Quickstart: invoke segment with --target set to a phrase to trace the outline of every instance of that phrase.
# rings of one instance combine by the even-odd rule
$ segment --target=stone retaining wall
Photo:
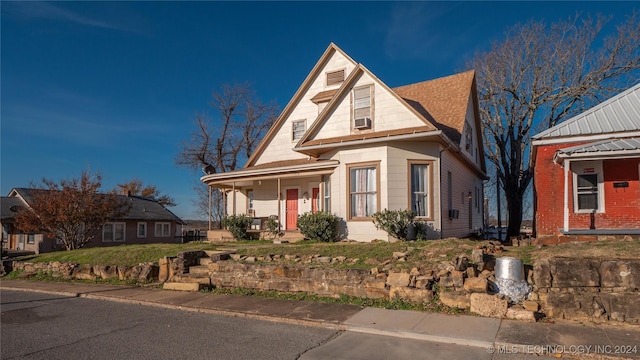
[[[11,261],[11,271],[22,271],[21,277],[28,277],[33,276],[39,273],[50,273],[56,277],[71,278],[88,280],[117,278],[120,280],[133,280],[142,282],[146,282],[158,279],[159,267],[152,263],[143,263],[132,266],[100,266],[80,265],[75,263],[65,262],[37,263],[32,263],[16,261]]]
[[[535,261],[533,275],[534,291],[542,306],[542,310],[548,317],[600,322],[609,320],[634,324],[640,323],[640,259],[622,259],[614,260],[592,259],[576,259],[560,257]]]

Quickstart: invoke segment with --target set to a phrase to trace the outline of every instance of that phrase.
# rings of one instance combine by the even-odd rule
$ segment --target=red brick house
[[[533,137],[532,159],[534,166],[534,234],[541,243],[555,243],[571,241],[587,241],[608,238],[640,238],[640,83],[604,102]]]

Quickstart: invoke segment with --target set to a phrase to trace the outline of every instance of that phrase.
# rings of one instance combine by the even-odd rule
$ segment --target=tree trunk
[[[505,189],[505,193],[507,202],[507,209],[509,216],[507,232],[507,239],[513,236],[518,236],[520,233],[520,229],[522,221],[523,209],[522,210],[523,201],[523,197],[520,191],[508,189]]]

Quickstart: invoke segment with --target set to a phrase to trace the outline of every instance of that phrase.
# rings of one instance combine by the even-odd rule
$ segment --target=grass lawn
[[[445,239],[441,240],[403,242],[389,243],[385,242],[363,243],[321,243],[306,241],[289,244],[274,245],[270,242],[259,241],[216,243],[158,244],[134,245],[123,245],[112,247],[82,249],[41,254],[15,259],[32,262],[45,262],[62,261],[93,265],[133,265],[143,262],[155,262],[166,256],[175,256],[178,252],[186,250],[213,250],[223,248],[237,248],[237,253],[249,256],[283,255],[297,255],[304,259],[315,255],[332,257],[343,256],[358,260],[351,263],[325,265],[334,266],[360,268],[370,268],[377,262],[381,263],[392,258],[394,252],[408,252],[407,262],[395,262],[392,267],[399,269],[416,267],[425,268],[443,261],[450,260],[461,254],[471,254],[472,250],[489,242],[464,239]],[[611,258],[640,258],[640,241],[601,241],[599,242],[566,244],[537,248],[533,246],[523,246],[519,247],[505,246],[503,251],[495,256],[510,256],[522,259],[525,264],[532,264],[536,259],[558,256]]]

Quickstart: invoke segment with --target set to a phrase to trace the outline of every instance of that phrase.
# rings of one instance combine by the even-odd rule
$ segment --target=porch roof
[[[261,164],[230,172],[206,175],[200,179],[208,185],[220,188],[228,188],[237,185],[242,185],[242,182],[262,180],[292,178],[304,176],[330,174],[339,164],[339,160],[332,160],[312,158],[305,159],[285,160]]]
[[[589,158],[597,159],[608,158],[619,158],[640,157],[640,137],[632,137],[634,138],[611,139],[579,145],[558,150],[554,157],[554,161],[559,162],[563,159],[571,159],[578,158],[582,159]]]

